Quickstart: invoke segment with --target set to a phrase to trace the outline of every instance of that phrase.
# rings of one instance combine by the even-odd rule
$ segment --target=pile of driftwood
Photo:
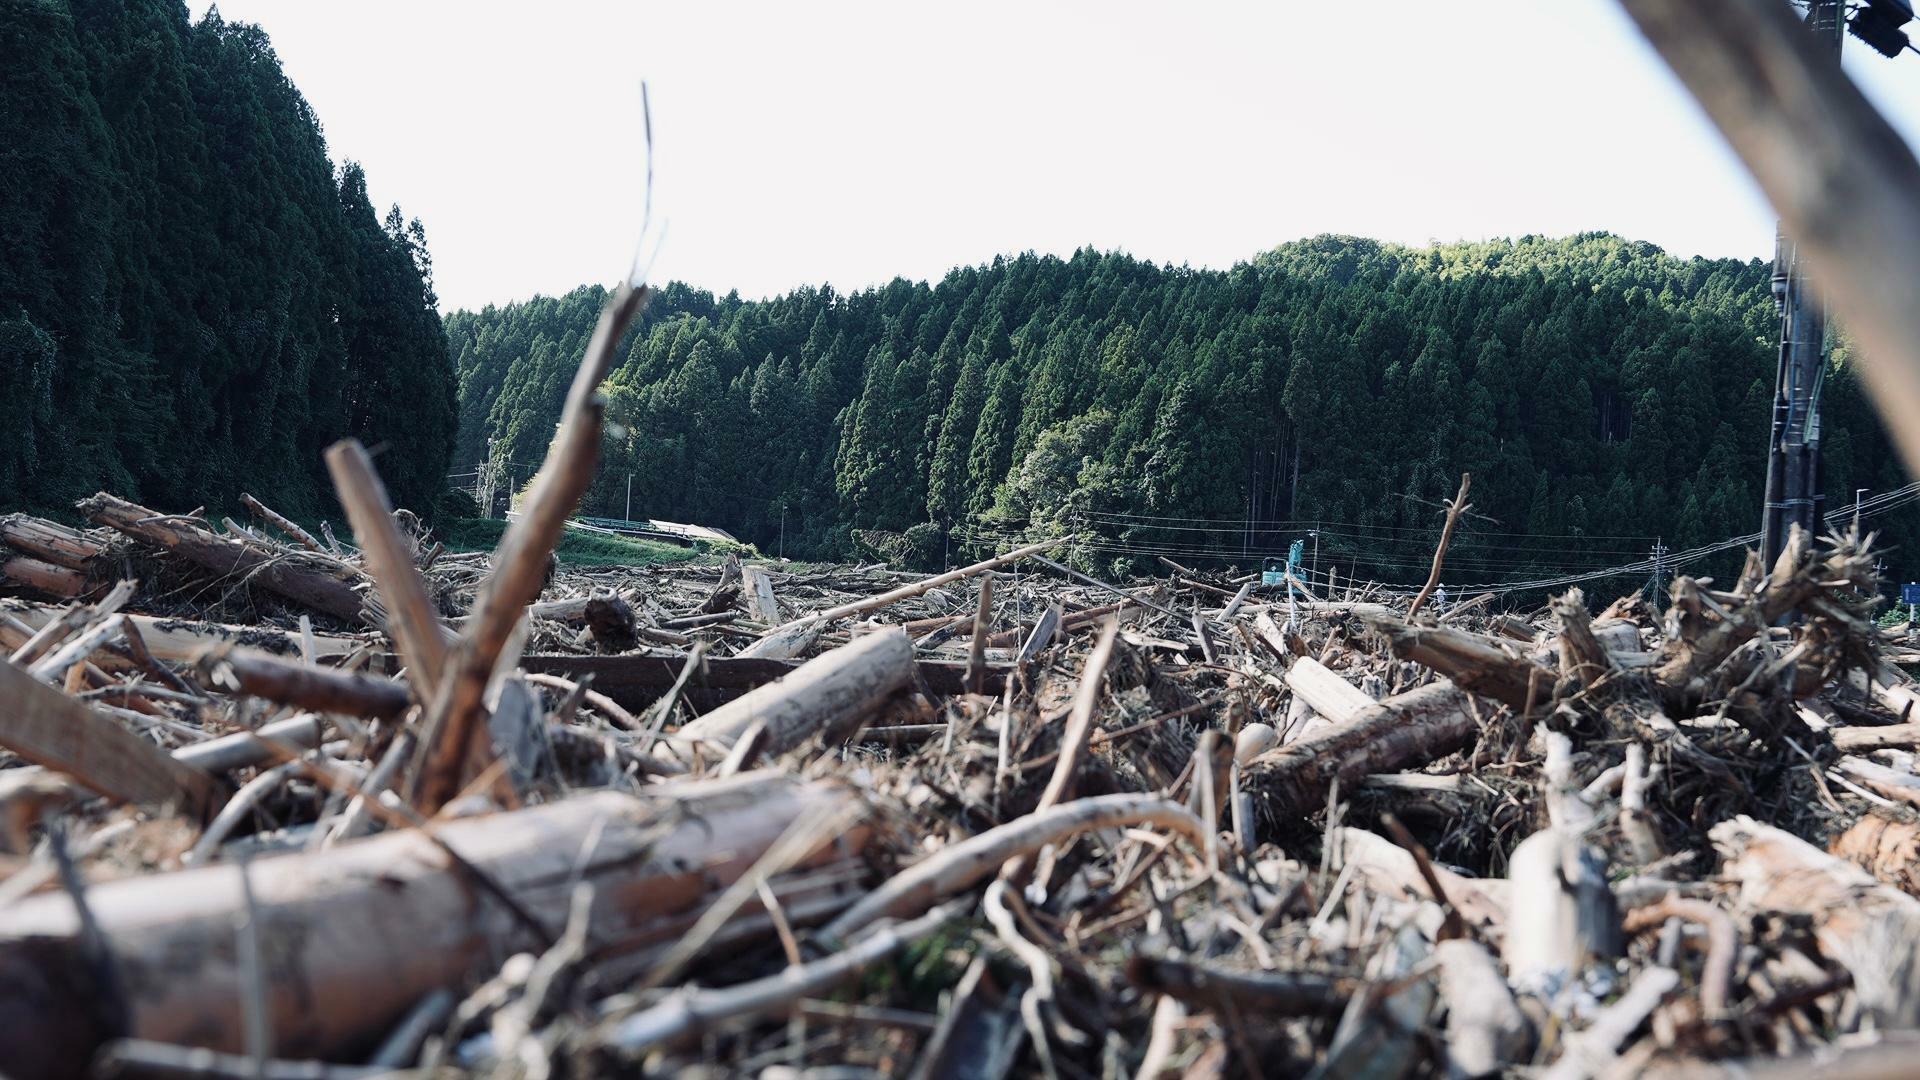
[[[357,543],[315,538],[250,500],[271,533],[96,497],[80,506],[91,530],[16,515],[0,523],[7,547],[58,572],[8,573],[19,598],[0,601],[0,846],[0,1072],[19,1078],[104,1072],[154,1076],[589,1075],[612,1071],[924,1076],[1487,1075],[1530,1066],[1554,1076],[1825,1070],[1866,1075],[1902,1059],[1920,1012],[1920,783],[1915,692],[1875,638],[1869,547],[1859,536],[1797,541],[1772,568],[1753,560],[1731,590],[1683,577],[1660,618],[1636,597],[1594,615],[1576,590],[1529,614],[1473,600],[1443,612],[1190,571],[1117,586],[1061,570],[1042,542],[932,579],[875,568],[714,565],[556,572],[540,540],[487,557],[448,555],[386,499],[357,445],[330,453]]]
[[[491,557],[451,555],[387,499],[364,450],[349,441],[327,455],[353,541],[309,533],[250,499],[259,527],[156,512],[102,494],[80,504],[84,530],[17,515],[0,524],[12,599],[0,603],[0,1072],[11,1077],[476,1075],[1345,1076],[1678,1073],[1875,1075],[1902,1064],[1920,1012],[1920,783],[1915,692],[1877,640],[1869,540],[1797,536],[1774,566],[1751,561],[1732,587],[1681,578],[1658,614],[1633,598],[1594,614],[1578,591],[1517,613],[1478,597],[1446,610],[1189,571],[1117,585],[1064,568],[1046,541],[928,579],[878,568],[806,569],[735,561],[637,572],[565,570],[550,555],[592,473],[601,433],[597,384],[645,290],[616,290],[542,471]]]

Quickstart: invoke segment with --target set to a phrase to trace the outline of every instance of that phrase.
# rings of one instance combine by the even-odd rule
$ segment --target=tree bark
[[[1393,772],[1431,762],[1470,745],[1480,729],[1468,709],[1468,694],[1444,680],[1372,704],[1344,723],[1325,728],[1262,756],[1246,770],[1245,789],[1251,791],[1268,820],[1291,819],[1320,810],[1336,778],[1347,791],[1371,773]]]
[[[720,749],[728,748],[757,720],[766,723],[770,738],[767,753],[781,753],[822,728],[853,724],[911,679],[913,672],[913,649],[904,631],[869,634],[804,664],[782,679],[759,688],[681,727],[679,737],[706,742]]]
[[[250,872],[268,991],[267,1007],[276,1052],[293,1055],[334,1055],[383,1033],[427,992],[458,988],[514,953],[544,946],[441,847],[417,830],[406,830],[311,853],[263,861],[249,868],[221,865],[92,885],[86,899],[111,952],[131,1036],[235,1052],[244,1049],[242,998],[247,991],[233,945],[235,920],[245,912],[239,875]],[[604,791],[526,810],[438,824],[437,837],[557,933],[586,841],[595,840],[582,880],[595,889],[589,934],[599,952],[623,955],[673,938],[715,887],[735,881],[799,817],[851,811],[861,798],[849,787],[757,773],[726,780],[664,785],[640,797]],[[71,980],[49,984],[45,971],[84,970],[79,922],[66,894],[29,897],[9,910],[0,945],[0,1031],[37,1033],[35,1039],[0,1038],[0,1071],[18,1079],[81,1075],[98,1042],[97,995]],[[804,861],[813,866],[862,848],[866,833],[858,828],[836,838]]]

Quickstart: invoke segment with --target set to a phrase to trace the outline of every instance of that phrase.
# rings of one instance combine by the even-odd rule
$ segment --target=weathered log
[[[406,685],[397,681],[305,665],[256,650],[222,644],[205,651],[196,664],[211,684],[277,703],[320,712],[386,719],[402,715],[412,702]]]
[[[1340,865],[1353,867],[1359,879],[1381,895],[1414,901],[1435,899],[1412,854],[1381,835],[1357,828],[1343,826],[1336,831]],[[1495,941],[1503,935],[1508,915],[1508,880],[1468,878],[1436,865],[1432,869],[1446,892],[1446,898],[1468,927],[1481,936]]]
[[[1351,998],[1364,987],[1363,981],[1347,976],[1306,971],[1239,971],[1172,958],[1136,955],[1125,966],[1127,980],[1143,991],[1167,995],[1187,1004],[1225,1014],[1236,1008],[1261,1017],[1337,1016]]]
[[[417,830],[390,833],[327,850],[262,862],[247,870],[227,864],[93,885],[86,898],[113,960],[130,1036],[236,1052],[244,1048],[242,1001],[248,991],[233,947],[235,922],[245,908],[239,875],[251,873],[273,1044],[282,1055],[332,1054],[381,1034],[427,992],[459,988],[477,972],[493,970],[510,954],[545,945],[528,926],[475,881],[482,873],[555,934],[578,871],[595,891],[588,932],[599,954],[627,954],[672,939],[715,887],[736,880],[797,818],[852,812],[860,797],[846,786],[758,773],[725,780],[662,785],[639,796],[604,791],[522,811],[443,823],[435,831],[445,848]],[[15,904],[0,932],[0,1031],[36,1031],[36,1039],[0,1038],[0,1072],[18,1079],[80,1075],[101,1037],[103,1000],[72,973],[86,971],[75,908],[65,894],[45,894]],[[806,865],[860,850],[866,832],[854,828],[826,844]],[[591,860],[582,863],[583,844],[592,840]]]
[[[176,516],[166,516],[102,492],[80,502],[79,508],[89,519],[144,542],[163,547],[207,571],[220,576],[244,578],[246,582],[346,623],[361,620],[362,597],[348,583],[330,572],[304,566],[290,559],[265,555],[239,541],[216,534],[198,524]]]
[[[1287,685],[1319,715],[1337,724],[1349,721],[1360,712],[1377,704],[1356,686],[1312,658],[1302,656],[1288,668],[1285,678]]]
[[[107,552],[109,546],[99,539],[58,523],[24,514],[17,513],[0,516],[0,543],[40,560],[76,571],[91,571],[98,558]]]
[[[1448,677],[1459,687],[1518,709],[1525,708],[1531,693],[1535,701],[1544,701],[1551,693],[1556,673],[1532,662],[1501,641],[1449,627],[1435,626],[1414,626],[1395,619],[1370,619],[1371,626],[1386,637],[1395,656],[1418,662]]]
[[[913,675],[912,645],[903,631],[870,634],[813,659],[778,681],[759,688],[681,727],[680,738],[705,742],[726,749],[757,720],[765,723],[769,733],[768,753],[778,753],[802,741],[816,731],[855,724],[886,698],[906,685]]]
[[[188,745],[174,751],[172,755],[175,760],[210,773],[219,773],[239,768],[254,766],[319,745],[324,726],[318,716],[307,714],[267,724],[254,731],[244,731]]]
[[[1879,882],[1858,866],[1826,853],[1781,830],[1742,815],[1713,827],[1709,835],[1726,860],[1724,874],[1739,885],[1739,904],[1748,911],[1797,913],[1813,918],[1815,938],[1824,954],[1850,971],[1861,1005],[1881,1023],[1891,1027],[1912,1027],[1920,1018],[1920,900]]]
[[[1246,770],[1246,785],[1267,820],[1290,820],[1322,808],[1330,786],[1337,779],[1348,790],[1369,774],[1394,771],[1431,762],[1468,746],[1480,730],[1468,707],[1468,695],[1444,679],[1370,705],[1344,723],[1324,728],[1256,759]]]
[[[1831,842],[1831,853],[1860,867],[1882,882],[1900,889],[1910,895],[1920,896],[1920,824],[1870,812]]]
[[[28,556],[16,555],[0,559],[0,584],[29,590],[45,596],[63,599],[74,599],[84,596],[92,586],[85,573]]]
[[[0,745],[31,762],[72,777],[82,785],[114,800],[153,807],[178,806],[190,815],[201,815],[215,796],[215,784],[205,772],[179,762],[157,747],[123,729],[119,724],[36,679],[15,665],[0,659],[0,700],[8,704],[0,714]]]
[[[742,566],[741,573],[743,586],[750,613],[755,620],[771,625],[780,623],[780,610],[773,588],[771,575],[764,569],[756,566]]]

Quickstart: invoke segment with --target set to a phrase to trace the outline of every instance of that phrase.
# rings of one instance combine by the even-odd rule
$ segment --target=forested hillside
[[[194,24],[180,0],[0,0],[0,432],[0,509],[56,508],[101,487],[169,509],[235,505],[240,491],[252,491],[289,513],[307,515],[331,505],[320,450],[343,434],[388,447],[379,464],[398,501],[425,509],[442,485],[455,424],[454,385],[421,228],[398,213],[375,214],[359,167],[331,163],[318,118],[285,76],[263,31],[210,16]]]
[[[1475,511],[1449,559],[1451,580],[1505,579],[1528,570],[1616,564],[1643,555],[1657,536],[1676,550],[1757,529],[1776,322],[1764,264],[1672,258],[1651,245],[1593,234],[1411,249],[1331,236],[1287,245],[1226,272],[1175,269],[1086,250],[1067,260],[1029,255],[955,271],[933,286],[901,280],[849,296],[814,287],[758,303],[672,286],[660,295],[609,384],[613,433],[589,509],[620,515],[631,474],[634,514],[717,524],[766,546],[779,543],[783,507],[787,553],[846,554],[862,539],[910,547],[923,562],[944,558],[942,544],[1028,523],[1093,533],[1090,562],[1168,552],[1275,550],[1319,523],[1322,560],[1393,580],[1418,580],[1430,554],[1440,505],[1471,470]],[[602,294],[591,289],[448,318],[461,385],[460,469],[472,469],[492,435],[521,480],[540,457]],[[1826,477],[1832,493],[1904,484],[1840,348],[1827,392]],[[1893,525],[1901,543],[1913,532],[1910,513]]]

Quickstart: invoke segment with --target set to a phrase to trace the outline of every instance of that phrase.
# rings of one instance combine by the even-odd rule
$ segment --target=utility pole
[[[1810,535],[1816,533],[1824,500],[1820,478],[1820,401],[1825,373],[1825,312],[1809,288],[1808,271],[1795,242],[1778,228],[1772,290],[1781,319],[1775,394],[1771,420],[1762,533],[1763,565],[1772,566],[1796,523]],[[1824,43],[1830,40],[1836,65],[1845,31],[1844,0],[1810,0],[1806,22],[1810,31]]]
[[[630,471],[627,475],[626,500],[624,518],[626,522],[631,523],[632,519],[631,512],[631,503],[633,475]]]
[[[784,560],[784,539],[787,505],[783,502],[780,508],[781,515],[780,520],[780,527],[779,542],[776,556]]]
[[[1316,527],[1310,532],[1313,542],[1309,580],[1317,580],[1317,559],[1320,530],[1316,522]]]
[[[1652,605],[1657,615],[1659,611],[1665,573],[1664,558],[1669,550],[1664,544],[1662,538],[1656,538],[1656,543],[1650,551],[1653,562],[1652,597]]]
[[[1855,512],[1853,520],[1854,527],[1857,529],[1861,520],[1862,510],[1862,496],[1870,488],[1857,488],[1855,492]]]

